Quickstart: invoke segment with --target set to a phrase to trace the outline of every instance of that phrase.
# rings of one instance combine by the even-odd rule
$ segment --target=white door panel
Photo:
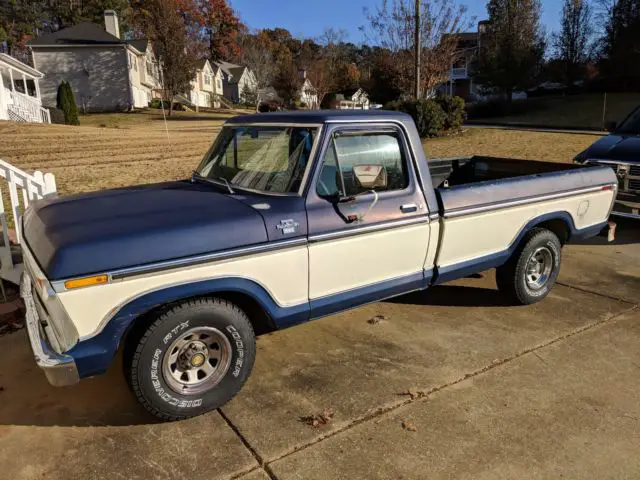
[[[313,299],[404,276],[421,271],[425,260],[426,247],[429,243],[430,224],[426,223],[359,235],[313,244],[309,248],[310,270],[310,298]]]

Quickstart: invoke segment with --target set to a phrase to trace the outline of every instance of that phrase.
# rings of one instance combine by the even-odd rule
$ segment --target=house
[[[366,92],[361,88],[353,89],[340,92],[334,92],[327,95],[323,101],[323,108],[336,109],[359,109],[366,110],[370,108],[370,101]]]
[[[220,108],[220,102],[219,98],[223,95],[223,88],[222,71],[216,64],[212,64],[206,59],[201,61],[196,71],[196,75],[194,79],[191,83],[191,91],[189,97],[192,104],[197,107]]]
[[[0,120],[11,120],[21,122],[50,123],[49,111],[42,107],[40,83],[43,77],[42,73],[4,53],[0,53]]]
[[[223,95],[229,100],[234,103],[243,103],[247,101],[246,92],[257,92],[257,81],[252,71],[247,67],[234,64],[227,62],[221,61],[213,63],[221,70],[223,89]]]
[[[154,92],[160,88],[160,76],[152,42],[145,40],[124,40],[120,38],[118,18],[114,11],[105,11],[105,27],[90,22],[86,22],[52,33],[40,37],[30,43],[34,66],[44,74],[41,86],[43,105],[55,106],[58,87],[65,80],[70,83],[79,107],[86,111],[120,111],[146,107],[154,96]]]
[[[481,38],[485,34],[488,23],[488,20],[478,22],[478,27],[476,32],[463,32],[455,34],[448,34],[444,37],[449,37],[453,36],[457,42],[457,46],[456,51],[451,61],[451,65],[447,81],[441,85],[437,90],[441,93],[462,97],[467,100],[473,100],[480,96],[480,86],[474,81],[472,65],[476,58],[481,44]]]
[[[319,108],[318,101],[318,97],[315,89],[306,75],[306,70],[299,70],[298,72],[303,81],[302,85],[293,99],[296,103],[310,109]],[[284,100],[280,97],[274,87],[270,86],[258,90],[258,95],[260,103],[276,102],[280,104],[285,104]]]

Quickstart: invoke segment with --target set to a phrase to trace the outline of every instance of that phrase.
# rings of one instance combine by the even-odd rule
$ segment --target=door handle
[[[400,210],[401,208],[402,213],[410,213],[418,211],[416,210],[418,209],[416,204],[410,203],[412,204],[405,204],[401,205]]]

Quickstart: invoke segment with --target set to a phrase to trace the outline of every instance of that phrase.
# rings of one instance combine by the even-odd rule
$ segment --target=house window
[[[207,74],[205,74],[204,77],[204,81],[205,85],[211,85],[211,76]]]
[[[147,61],[146,64],[146,72],[149,76],[153,77],[154,76],[154,72],[153,63],[149,61]]]
[[[221,89],[222,89],[222,80],[220,79],[218,79],[217,84],[218,84],[218,88]]]

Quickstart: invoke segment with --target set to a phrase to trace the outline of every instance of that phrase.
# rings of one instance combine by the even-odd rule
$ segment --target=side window
[[[338,195],[341,189],[338,188],[339,177],[334,145],[330,143],[325,155],[322,168],[317,184],[316,190],[319,196],[324,197],[329,197]]]
[[[382,132],[378,133],[353,133],[335,134],[327,150],[317,187],[317,191],[320,196],[343,195],[355,195],[373,190],[380,192],[384,191],[401,190],[408,186],[408,176],[406,160],[403,153],[398,135],[393,132]]]

